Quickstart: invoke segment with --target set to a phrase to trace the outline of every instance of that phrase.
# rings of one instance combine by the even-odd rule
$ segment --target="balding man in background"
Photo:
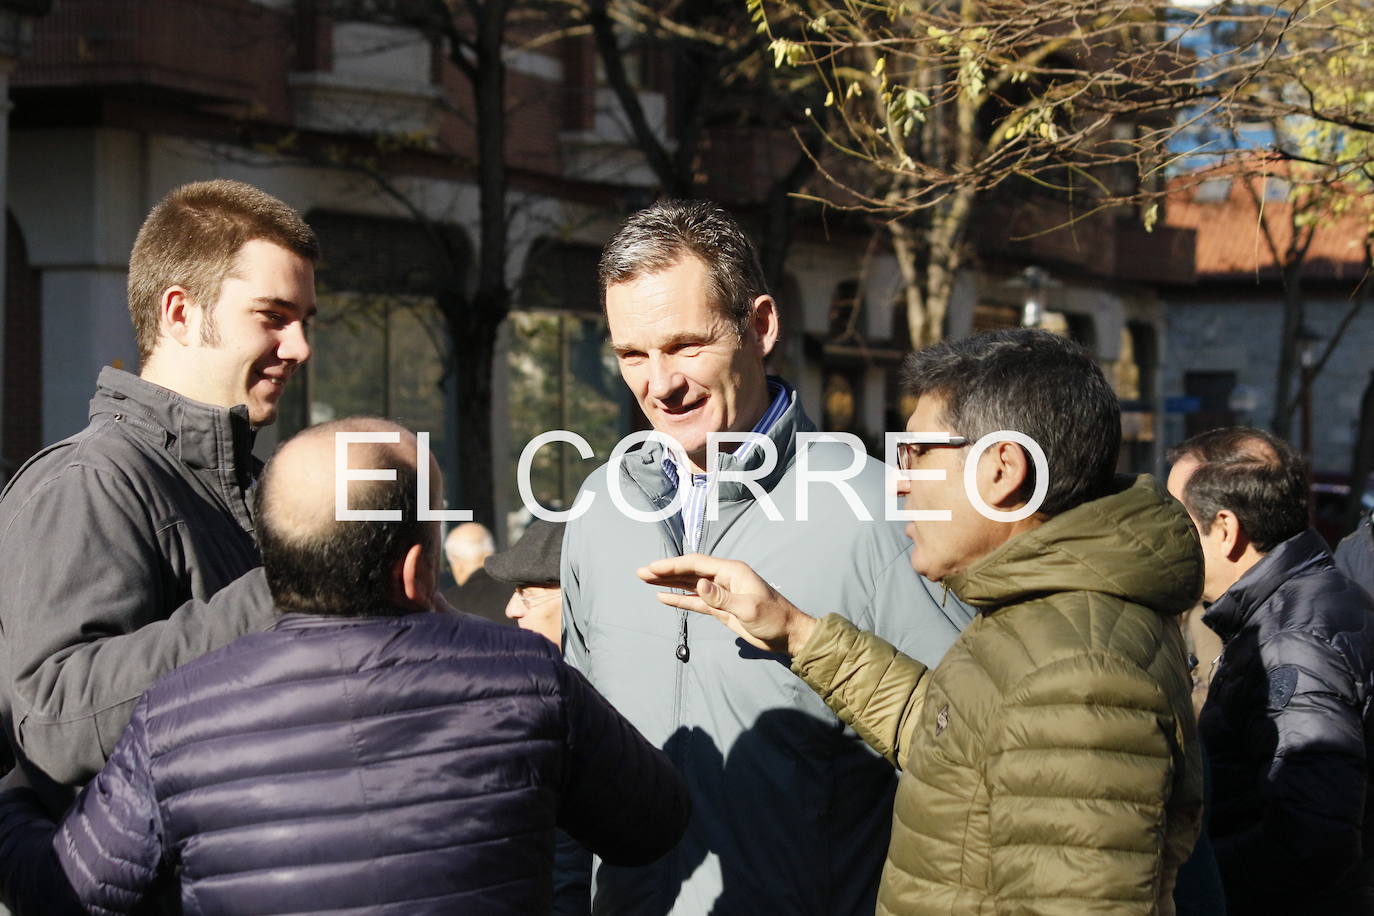
[[[495,545],[491,532],[482,524],[475,522],[467,522],[455,526],[445,538],[444,547],[452,575],[457,586],[463,586],[474,572],[482,567],[486,558],[495,552]]]
[[[455,584],[444,591],[442,596],[452,608],[505,625],[511,624],[504,611],[515,590],[514,586],[491,576],[484,567],[484,562],[496,552],[492,533],[480,523],[469,522],[457,525],[446,536],[444,544],[445,552]]]
[[[632,866],[652,861],[678,841],[689,815],[685,788],[665,756],[639,736],[542,637],[463,616],[430,613],[439,565],[440,525],[418,519],[417,474],[428,473],[437,509],[442,496],[437,464],[417,470],[415,436],[384,420],[361,418],[314,427],[287,443],[269,466],[258,490],[256,510],[266,578],[281,618],[269,631],[253,634],[172,672],[145,692],[108,763],[55,829],[26,789],[0,795],[0,889],[19,913],[131,912],[168,880],[178,881],[187,912],[535,913],[551,906],[554,827],[560,827],[608,860]],[[335,439],[346,434],[382,434],[394,441],[350,444],[350,468],[396,468],[395,481],[351,480],[347,494],[350,510],[400,512],[396,521],[338,521],[335,516]]]

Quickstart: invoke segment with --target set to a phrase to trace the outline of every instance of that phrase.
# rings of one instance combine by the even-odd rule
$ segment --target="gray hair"
[[[1003,429],[1018,431],[1030,436],[1045,453],[1049,471],[1048,491],[1039,512],[1050,517],[1111,492],[1121,438],[1120,403],[1091,353],[1077,343],[1042,330],[1007,329],[942,342],[908,356],[902,370],[905,393],[918,399],[929,394],[943,398],[943,418],[951,432],[974,440]],[[1035,485],[1034,472],[1023,486],[1023,496],[1028,499]]]
[[[748,325],[755,298],[769,294],[756,248],[737,223],[725,210],[707,201],[668,200],[635,213],[607,243],[599,260],[598,271],[603,312],[607,287],[670,268],[688,254],[701,260],[708,270],[712,305],[724,315],[742,338]]]

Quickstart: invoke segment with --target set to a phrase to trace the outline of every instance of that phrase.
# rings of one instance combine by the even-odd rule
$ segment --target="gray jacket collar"
[[[256,474],[258,463],[251,453],[255,436],[244,405],[222,408],[196,401],[124,371],[107,366],[100,371],[96,393],[90,403],[89,415],[92,420],[103,414],[121,415],[151,435],[162,437],[164,447],[192,469],[233,470],[244,487]]]
[[[790,404],[765,435],[774,444],[778,462],[769,473],[757,482],[770,494],[796,460],[796,433],[814,431],[816,427],[803,411],[797,392],[789,386]],[[655,509],[661,508],[673,499],[674,493],[663,471],[663,460],[667,451],[661,442],[650,440],[626,455],[622,469],[649,498]],[[753,447],[743,458],[723,451],[720,457],[720,469],[732,471],[754,471],[764,463],[765,449]],[[744,483],[737,481],[717,481],[719,500],[723,503],[750,501],[754,496]]]

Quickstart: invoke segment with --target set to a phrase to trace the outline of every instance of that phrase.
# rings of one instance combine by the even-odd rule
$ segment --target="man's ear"
[[[393,567],[393,576],[405,603],[428,610],[433,599],[435,579],[435,571],[432,567],[423,546],[419,544],[413,544],[402,557],[397,560]]]
[[[977,478],[984,501],[991,507],[999,511],[1012,511],[1024,504],[1025,500],[1021,494],[1025,483],[1030,479],[1031,465],[1025,449],[1015,442],[1001,441],[987,449],[980,458]]]
[[[763,295],[755,298],[751,306],[750,327],[760,344],[762,356],[766,358],[771,352],[776,344],[780,334],[780,325],[778,307],[770,295]]]
[[[1239,560],[1249,546],[1251,542],[1240,524],[1237,516],[1229,510],[1224,509],[1219,511],[1213,521],[1212,530],[1218,538],[1222,549],[1227,559],[1234,562]]]
[[[164,290],[159,298],[159,318],[161,335],[165,336],[184,346],[198,338],[199,331],[193,327],[193,323],[199,321],[198,308],[192,301],[186,289],[177,284]]]

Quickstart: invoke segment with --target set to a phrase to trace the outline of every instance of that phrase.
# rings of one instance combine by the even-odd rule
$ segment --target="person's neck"
[[[208,400],[200,393],[194,384],[187,384],[187,380],[195,378],[194,373],[184,372],[175,359],[161,352],[155,352],[145,362],[139,371],[139,378],[189,399],[214,406],[219,406]]]
[[[1226,591],[1230,590],[1238,582],[1255,566],[1265,558],[1267,554],[1258,552],[1253,546],[1248,545],[1241,556],[1231,564]]]
[[[984,553],[985,555],[998,549],[1021,534],[1035,529],[1043,525],[1047,518],[1034,514],[1026,518],[1015,522],[993,522],[997,535],[991,548]],[[1013,508],[1004,511],[1014,511]]]
[[[687,455],[691,468],[692,473],[696,475],[706,474],[710,471],[706,466],[708,462],[708,450],[704,449],[698,452]],[[742,440],[735,440],[727,439],[718,443],[718,454],[732,454],[744,444]],[[746,434],[754,430],[763,416],[765,411],[761,410],[754,419],[740,429],[727,431],[731,433]]]

